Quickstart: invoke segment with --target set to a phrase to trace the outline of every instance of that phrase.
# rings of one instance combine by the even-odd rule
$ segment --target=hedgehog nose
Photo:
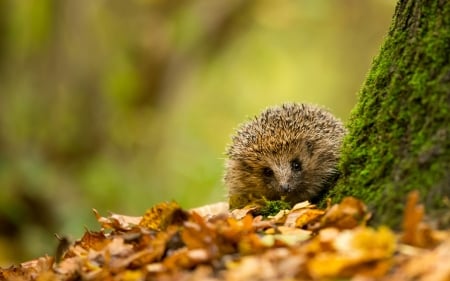
[[[289,192],[290,190],[290,185],[287,183],[283,184],[282,185],[281,183],[280,188],[282,192]]]

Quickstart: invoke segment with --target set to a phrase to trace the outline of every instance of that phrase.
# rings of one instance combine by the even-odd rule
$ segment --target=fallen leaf
[[[309,251],[314,255],[307,263],[308,269],[314,278],[347,277],[357,274],[373,277],[379,277],[385,274],[389,269],[391,265],[391,261],[395,248],[395,235],[388,229],[382,226],[377,230],[369,228],[362,227],[352,230],[346,230],[339,232],[334,229],[323,234],[321,233],[311,241],[312,246]]]
[[[102,217],[95,208],[93,211],[95,215],[97,220],[101,225],[103,228],[119,230],[129,230],[138,225],[142,218],[143,217],[138,217],[126,216],[113,213],[111,213],[109,217]]]
[[[174,202],[164,202],[154,206],[146,212],[139,223],[139,225],[147,228],[160,231],[166,229],[170,224],[181,225],[186,219],[187,221],[188,213],[182,209],[178,204]]]
[[[404,213],[403,222],[403,233],[401,237],[401,241],[406,244],[418,247],[426,248],[430,248],[436,246],[441,240],[429,226],[423,222],[424,210],[424,205],[418,204],[419,198],[419,194],[417,191],[413,191],[408,194],[407,201]]]
[[[220,202],[212,204],[211,204],[200,207],[194,208],[189,210],[190,212],[194,212],[207,219],[221,214],[227,214],[228,216],[229,211],[229,207],[228,202]],[[241,209],[237,209],[235,210],[239,210]]]
[[[320,228],[331,227],[335,227],[341,229],[351,229],[356,227],[360,225],[365,225],[371,216],[363,202],[353,197],[345,197],[341,203],[333,205],[324,215],[321,220]]]

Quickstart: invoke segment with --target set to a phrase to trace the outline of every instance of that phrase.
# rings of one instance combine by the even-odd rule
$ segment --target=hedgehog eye
[[[290,162],[290,163],[292,171],[298,172],[302,170],[302,165],[300,161],[301,160],[295,159]]]
[[[272,169],[268,167],[264,167],[262,171],[263,175],[266,177],[271,177],[275,174],[274,173]]]

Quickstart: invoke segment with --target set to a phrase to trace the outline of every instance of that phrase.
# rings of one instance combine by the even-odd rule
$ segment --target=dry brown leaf
[[[320,233],[311,243],[314,256],[307,262],[308,270],[313,278],[348,277],[357,274],[373,277],[379,277],[385,274],[390,267],[391,261],[395,248],[395,236],[389,229],[382,227],[377,230],[362,227],[357,229],[338,232],[334,229],[330,232]]]
[[[446,281],[450,280],[450,238],[449,238],[433,250],[426,250],[424,249],[414,258],[408,260],[396,270],[395,274],[391,277],[385,280],[412,280],[435,281]]]
[[[218,229],[221,235],[223,235],[227,240],[238,243],[245,235],[253,233],[255,229],[253,222],[253,217],[250,215],[246,215],[243,219],[239,220],[230,217],[226,219],[227,225],[223,226]]]
[[[229,280],[277,280],[278,275],[277,270],[271,262],[267,259],[256,256],[249,256],[243,258],[234,268],[231,264],[228,266],[232,266],[232,270],[228,271],[226,279]]]
[[[180,225],[186,220],[187,220],[188,214],[186,211],[182,210],[180,206],[175,202],[165,202],[156,205],[150,209],[146,211],[146,212],[139,223],[139,227],[140,226],[159,231],[164,230],[171,224]]]
[[[164,232],[159,232],[155,234],[145,233],[140,237],[139,241],[135,241],[134,247],[135,251],[143,252],[135,259],[132,261],[133,267],[142,266],[151,263],[155,262],[160,261],[166,251],[176,249],[168,249],[171,240],[177,233],[175,227],[171,228],[170,227]]]
[[[306,209],[298,209],[289,213],[284,224],[284,226],[301,228],[316,221],[320,218],[325,214],[325,211],[316,209],[304,208]]]
[[[142,218],[143,217],[136,217],[120,215],[121,214],[110,213],[110,217],[102,217],[95,208],[93,211],[95,215],[97,220],[101,225],[103,228],[119,230],[129,230],[138,225]]]
[[[37,259],[22,263],[18,266],[11,266],[10,268],[4,269],[0,268],[0,280],[22,281],[35,280],[40,276],[50,271],[52,267],[54,261],[53,257],[45,256]]]
[[[75,242],[74,247],[79,246],[84,249],[89,250],[91,249],[96,250],[100,250],[104,248],[110,241],[103,232],[98,232],[86,231],[81,239]],[[73,250],[75,249],[72,247],[66,252],[65,256],[69,257],[74,255]]]
[[[199,264],[201,264],[211,259],[210,253],[205,249],[201,249],[203,248],[189,250],[188,248],[181,248],[173,253],[165,259],[162,264],[167,270],[172,271],[178,271],[182,269],[190,269]]]
[[[228,216],[229,211],[229,207],[228,202],[218,202],[216,203],[207,205],[195,208],[189,210],[190,212],[194,212],[205,218],[211,218],[215,216],[223,214],[227,214]]]
[[[427,248],[434,247],[442,240],[439,236],[435,235],[435,231],[432,230],[428,225],[423,222],[424,212],[424,205],[418,204],[419,200],[419,194],[417,191],[413,191],[408,194],[406,206],[404,213],[403,224],[403,233],[401,237],[401,241],[406,244],[418,247]]]
[[[268,219],[274,223],[277,224],[284,224],[286,220],[288,215],[291,212],[288,210],[280,210],[277,214],[273,216],[269,216]]]
[[[247,206],[244,206],[246,207],[240,209],[236,209],[232,210],[230,214],[231,214],[232,217],[238,220],[243,219],[245,216],[250,215],[256,210],[260,207],[252,205],[251,205]]]
[[[313,204],[312,204],[308,201],[303,201],[298,203],[293,206],[292,211],[295,211],[301,209],[311,208],[315,208],[317,207]]]
[[[333,205],[324,215],[321,220],[320,228],[331,227],[335,227],[341,229],[351,229],[356,227],[360,225],[365,225],[371,216],[363,202],[353,197],[345,197],[341,203]]]

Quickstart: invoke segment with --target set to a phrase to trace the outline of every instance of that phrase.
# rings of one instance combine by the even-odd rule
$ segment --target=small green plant
[[[265,206],[261,207],[260,214],[264,217],[272,216],[277,214],[280,210],[287,210],[291,209],[291,205],[283,200],[275,200],[273,201],[265,200]]]

